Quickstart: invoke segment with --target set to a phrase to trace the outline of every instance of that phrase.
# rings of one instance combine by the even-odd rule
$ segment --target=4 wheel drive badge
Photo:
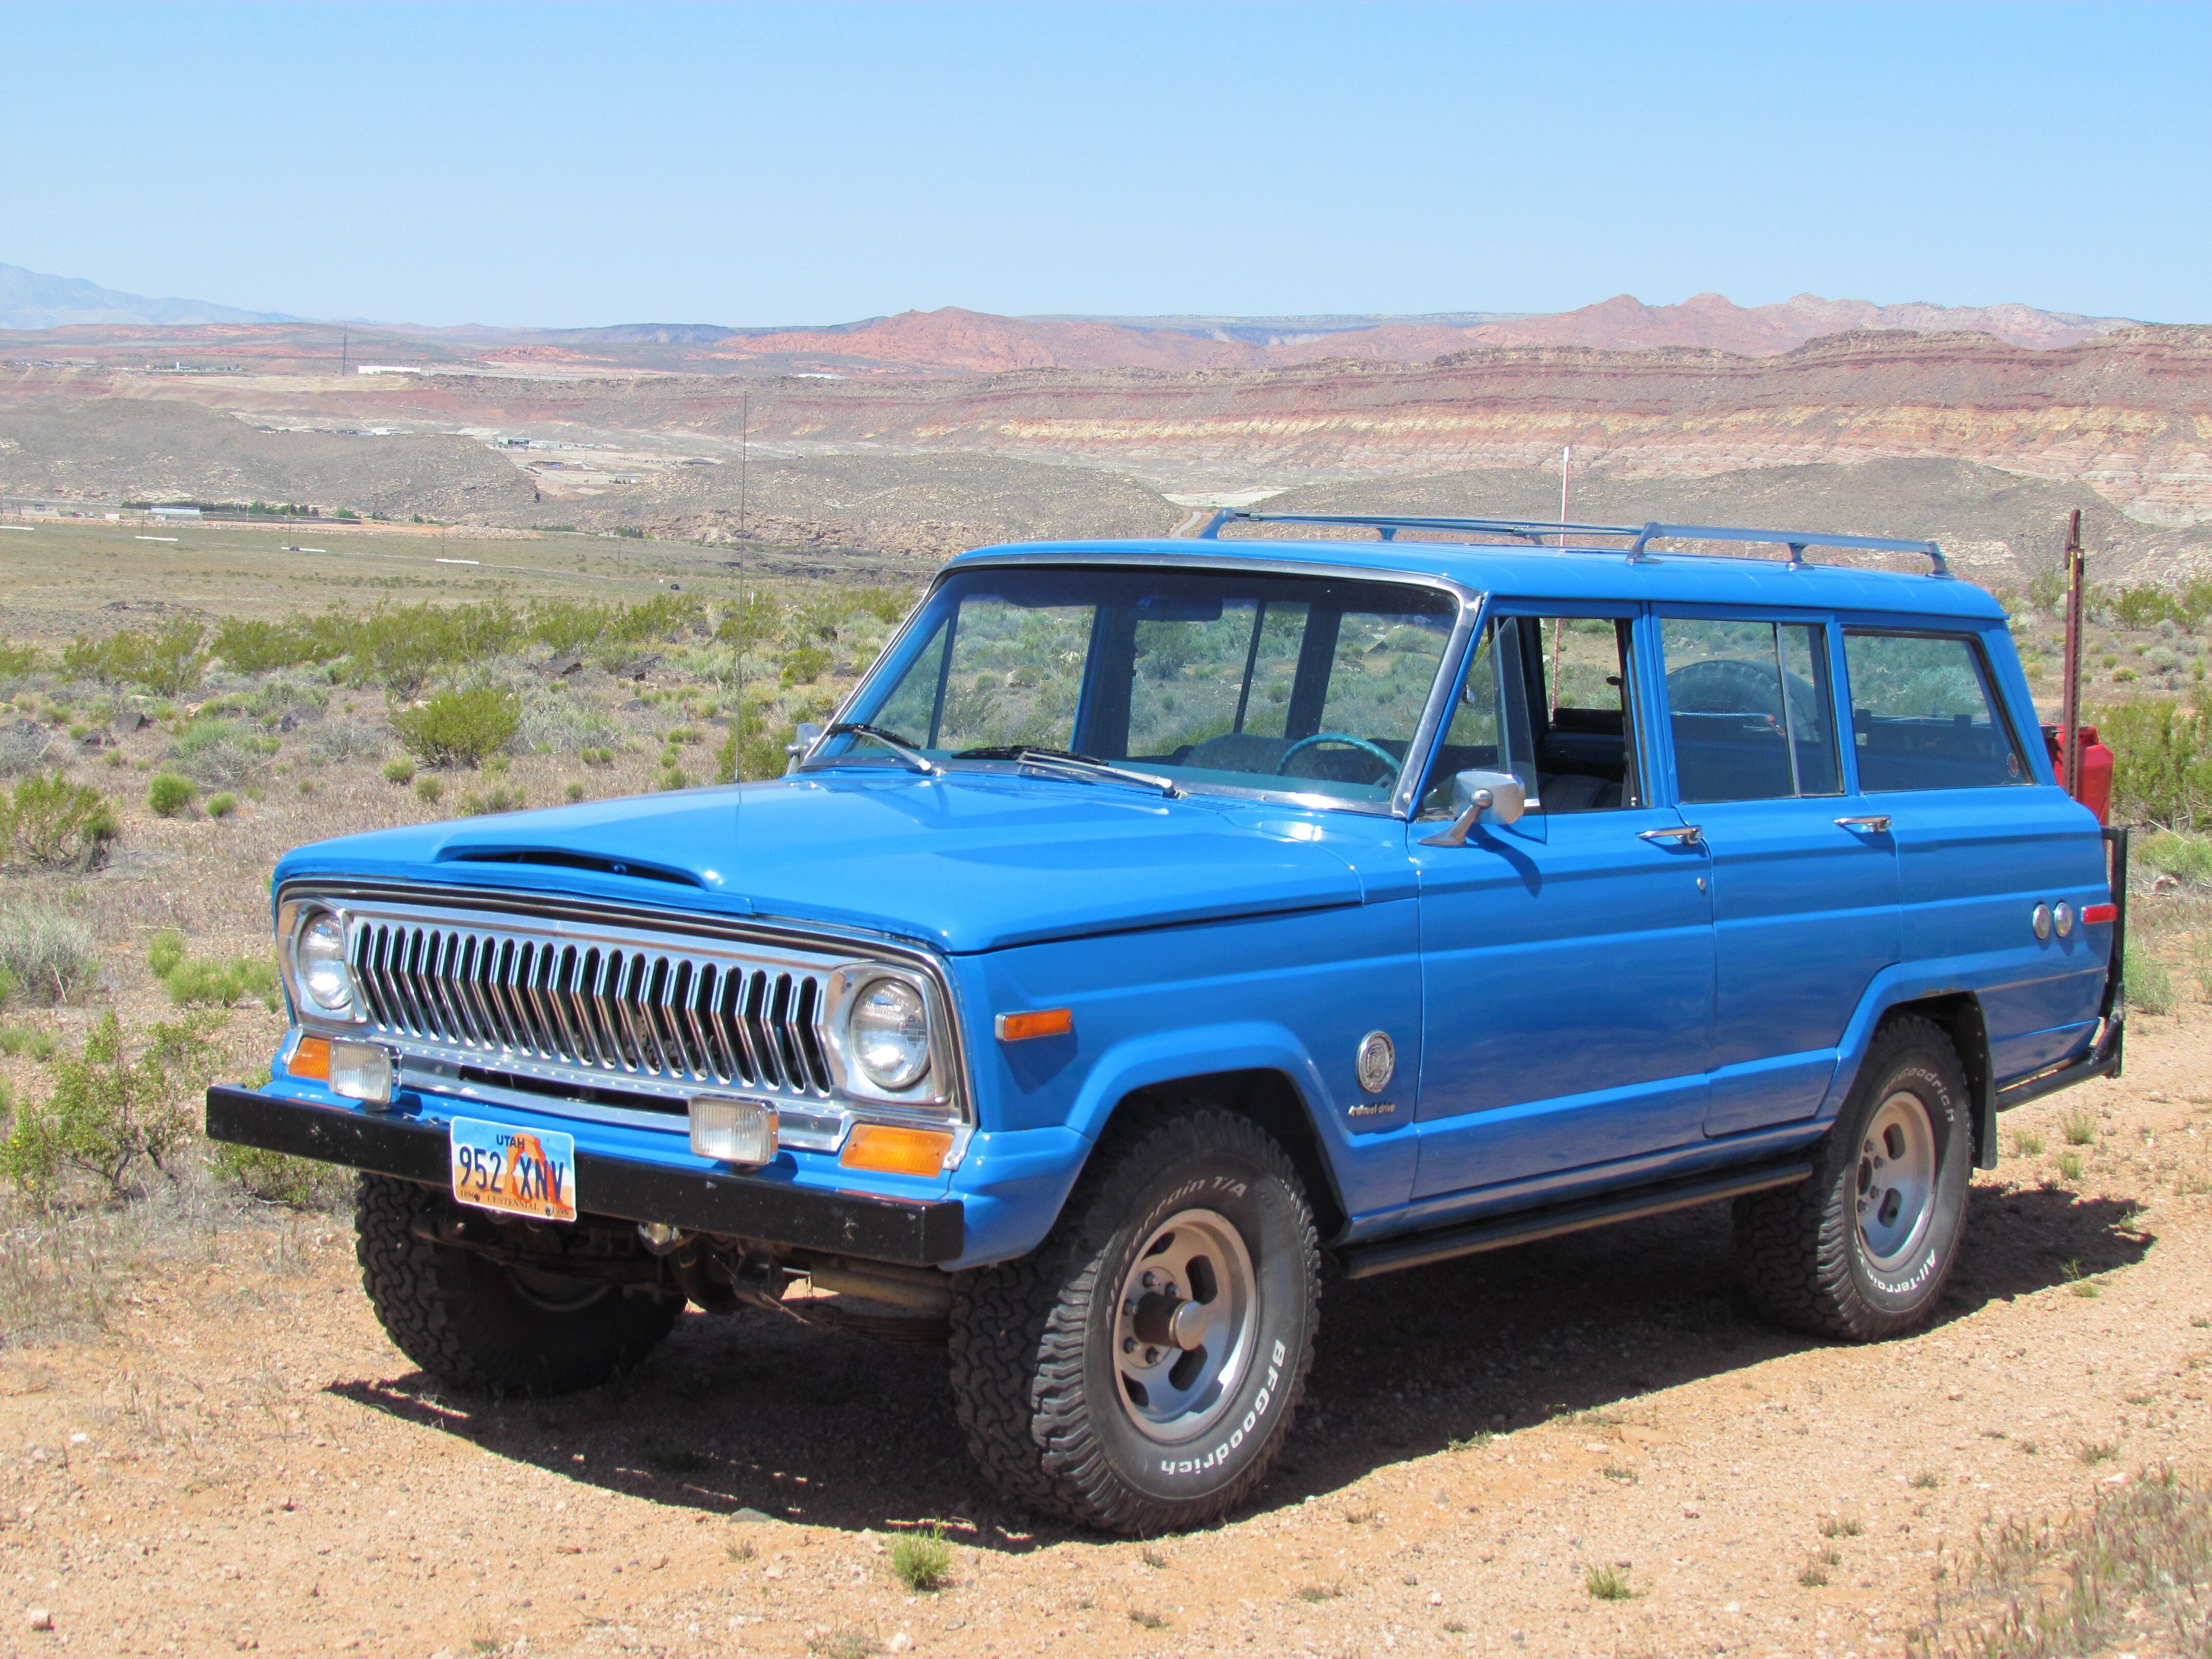
[[[1356,1065],[1358,1080],[1361,1088],[1369,1094],[1378,1093],[1388,1085],[1395,1072],[1395,1048],[1388,1034],[1379,1030],[1369,1032],[1359,1042]]]

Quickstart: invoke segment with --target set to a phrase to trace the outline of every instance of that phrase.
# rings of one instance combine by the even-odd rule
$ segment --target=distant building
[[[203,516],[202,511],[198,507],[179,506],[155,506],[150,509],[151,515],[158,519],[198,520]]]

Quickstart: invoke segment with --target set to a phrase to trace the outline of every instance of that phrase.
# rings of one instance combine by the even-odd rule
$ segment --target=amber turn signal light
[[[330,1079],[331,1045],[326,1040],[317,1036],[307,1036],[300,1038],[285,1064],[286,1070],[292,1077],[326,1082]]]
[[[841,1167],[931,1177],[940,1173],[954,1138],[951,1131],[919,1129],[862,1123],[853,1128],[839,1159]]]
[[[1041,1037],[1065,1036],[1073,1031],[1073,1012],[1070,1007],[997,1014],[994,1022],[995,1035],[1000,1042],[1012,1042]]]

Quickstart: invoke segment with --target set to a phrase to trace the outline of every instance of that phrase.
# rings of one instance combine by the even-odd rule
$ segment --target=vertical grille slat
[[[682,1088],[755,1088],[826,1098],[832,1080],[820,1026],[826,1005],[828,969],[735,960],[681,944],[551,938],[525,922],[369,915],[355,920],[349,954],[369,1028],[390,1036],[422,1041],[459,1055],[568,1067],[611,1081],[626,1075]]]

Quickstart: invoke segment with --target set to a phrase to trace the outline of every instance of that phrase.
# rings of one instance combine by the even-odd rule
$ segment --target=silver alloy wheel
[[[1178,1443],[1206,1433],[1227,1409],[1249,1364],[1258,1317],[1256,1280],[1249,1251],[1237,1226],[1214,1211],[1200,1208],[1180,1212],[1154,1229],[1124,1279],[1116,1311],[1114,1355],[1122,1407],[1130,1422],[1148,1439]]]
[[[1935,1132],[1926,1106],[1916,1093],[1901,1090],[1883,1101],[1871,1120],[1863,1140],[1857,1175],[1856,1222],[1869,1267],[1884,1273],[1902,1265],[1919,1249],[1932,1218],[1936,1158]]]

